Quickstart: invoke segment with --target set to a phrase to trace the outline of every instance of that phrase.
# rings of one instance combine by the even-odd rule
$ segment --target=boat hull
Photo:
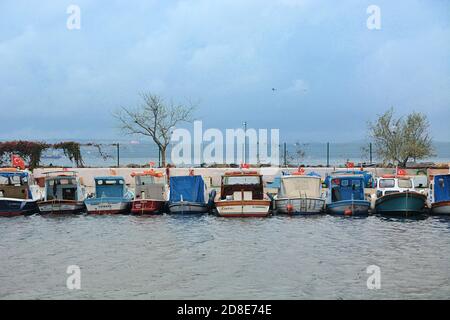
[[[203,214],[208,213],[209,209],[206,203],[186,202],[171,202],[173,203],[169,203],[168,209],[170,214]]]
[[[39,210],[40,214],[79,214],[85,211],[85,206],[83,201],[61,200],[53,200],[49,201],[38,201]]]
[[[131,201],[127,200],[118,200],[96,199],[89,199],[85,201],[86,209],[88,214],[106,215],[117,214],[129,214],[131,207]]]
[[[327,205],[327,213],[334,215],[357,216],[364,216],[368,215],[370,206],[370,202],[365,200],[341,200],[343,201],[338,201]]]
[[[385,195],[376,200],[375,205],[375,210],[377,214],[385,215],[400,216],[407,216],[414,215],[423,214],[426,204],[426,196],[422,194],[415,192],[398,192]]]
[[[131,213],[134,214],[138,215],[145,214],[162,214],[164,210],[165,201],[159,200],[143,199],[141,200],[135,200],[132,202]]]
[[[40,212],[36,201],[34,200],[19,199],[9,198],[2,198],[0,201],[0,217],[11,217],[25,215],[30,215]]]
[[[270,204],[270,200],[226,200],[214,202],[216,207],[218,216],[225,217],[265,217],[269,215]]]
[[[315,198],[292,198],[290,199],[277,199],[274,201],[275,205],[274,209],[277,214],[299,215],[303,215],[318,214],[323,212],[325,205],[325,199]]]
[[[440,202],[436,202],[431,204],[431,214],[436,215],[450,215],[450,201],[442,201]]]

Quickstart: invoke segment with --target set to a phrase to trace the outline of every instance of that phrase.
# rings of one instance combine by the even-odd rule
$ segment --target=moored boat
[[[70,171],[57,171],[46,173],[45,181],[44,198],[42,201],[38,201],[39,210],[41,214],[78,214],[85,211],[84,198],[85,200],[85,192],[84,188],[81,184],[76,172]]]
[[[436,215],[450,215],[450,174],[446,174],[444,175],[435,175],[430,185],[429,196],[430,198],[431,214]]]
[[[205,204],[205,184],[201,175],[193,175],[191,176],[176,176],[170,177],[170,196],[168,206],[168,213],[173,214],[203,214],[208,213],[210,208],[206,202]]]
[[[14,168],[9,168],[5,169],[0,169],[0,216],[5,217],[9,217],[34,214],[39,212],[36,199],[31,189],[31,175],[28,171],[22,170],[18,170]]]
[[[328,214],[351,216],[364,216],[369,214],[370,202],[365,199],[364,187],[365,181],[363,175],[338,175],[336,176],[331,176],[327,196],[326,206]]]
[[[424,211],[426,204],[426,195],[415,191],[413,179],[405,176],[385,176],[377,179],[377,188],[375,206],[376,214],[398,216],[410,216],[424,213]]]
[[[135,198],[132,203],[131,212],[133,214],[161,214],[163,213],[166,201],[166,184],[160,181],[158,183],[156,179],[163,179],[163,174],[155,172],[153,169],[142,173],[131,174],[135,179]]]
[[[301,215],[314,214],[323,213],[325,206],[325,199],[322,195],[321,188],[321,178],[313,175],[286,175],[281,177],[281,183],[279,191],[274,200],[274,212],[278,214]]]
[[[131,203],[134,197],[133,193],[127,189],[124,178],[119,176],[103,176],[103,177],[94,177],[95,187],[95,196],[91,198],[87,198],[85,201],[86,208],[88,214],[129,214],[131,207]]]
[[[261,174],[254,172],[236,171],[238,172],[229,172],[222,176],[221,187],[221,191],[219,197],[215,202],[215,206],[217,210],[217,215],[224,217],[264,217],[268,216],[271,202],[264,194],[264,188]]]

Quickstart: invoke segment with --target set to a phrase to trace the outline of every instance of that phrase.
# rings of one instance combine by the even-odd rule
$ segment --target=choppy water
[[[400,298],[415,299],[450,299],[450,218],[428,218],[421,220],[387,219],[375,216],[364,218],[347,218],[328,216],[290,218],[285,216],[262,219],[225,219],[212,216],[194,217],[75,216],[61,217],[32,216],[0,219],[0,299],[83,299],[87,298],[126,299],[356,299]],[[69,265],[81,266],[81,290],[66,289],[66,270]],[[381,290],[368,290],[366,267],[377,264],[381,269]]]

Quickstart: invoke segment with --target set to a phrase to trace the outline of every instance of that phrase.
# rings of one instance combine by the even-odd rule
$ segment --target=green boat
[[[409,178],[404,178],[390,177],[388,178],[379,178],[377,182],[377,199],[375,203],[375,210],[377,214],[396,216],[409,216],[423,214],[426,206],[426,195],[415,191],[414,187],[413,180]]]

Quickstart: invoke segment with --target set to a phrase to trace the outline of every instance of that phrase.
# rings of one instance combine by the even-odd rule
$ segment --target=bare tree
[[[121,130],[128,134],[150,136],[159,149],[161,156],[161,160],[162,166],[166,166],[166,151],[171,139],[172,131],[176,125],[182,122],[192,122],[192,115],[195,108],[194,104],[186,105],[170,103],[166,103],[161,96],[148,93],[141,93],[140,95],[143,101],[140,105],[132,109],[123,107],[113,114],[119,122]]]
[[[429,133],[429,123],[425,114],[414,112],[404,117],[394,118],[394,110],[392,107],[382,115],[373,123],[369,122],[369,134],[375,143],[376,150],[380,157],[385,161],[397,162],[398,166],[405,167],[410,159],[415,160],[422,159],[433,155],[432,140]]]

